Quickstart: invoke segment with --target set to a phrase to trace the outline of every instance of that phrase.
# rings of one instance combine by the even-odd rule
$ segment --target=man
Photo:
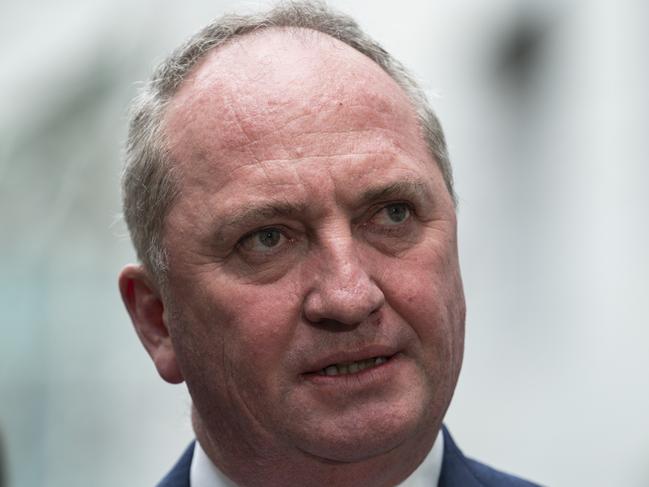
[[[124,212],[141,264],[125,266],[119,278],[120,291],[138,334],[163,379],[174,384],[185,381],[193,401],[192,420],[197,439],[160,486],[302,486],[484,485],[532,485],[464,458],[442,425],[462,363],[465,307],[457,254],[455,210],[450,168],[441,129],[419,89],[396,60],[365,36],[350,18],[330,12],[319,3],[286,4],[264,15],[222,18],[205,28],[162,64],[134,106],[124,173]]]

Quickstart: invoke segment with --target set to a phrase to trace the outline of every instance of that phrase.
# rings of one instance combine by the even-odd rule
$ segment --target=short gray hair
[[[413,104],[426,142],[443,175],[447,189],[455,202],[451,168],[443,132],[440,123],[430,107],[423,91],[401,63],[395,59],[377,43],[364,33],[351,17],[331,10],[324,3],[317,1],[294,1],[282,3],[267,12],[250,15],[227,15],[213,21],[178,48],[156,68],[152,76],[132,103],[130,125],[126,144],[124,168],[122,178],[123,212],[138,258],[152,275],[163,283],[167,268],[167,256],[162,242],[165,218],[180,190],[174,179],[172,160],[166,147],[162,125],[167,105],[193,67],[211,50],[233,39],[261,29],[273,27],[303,28],[321,32],[345,43],[373,60],[402,88]]]

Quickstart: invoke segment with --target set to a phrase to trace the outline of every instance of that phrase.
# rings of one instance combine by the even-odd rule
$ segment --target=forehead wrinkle
[[[395,132],[389,125],[387,118],[394,118],[395,114],[391,114],[387,108],[383,112],[385,120],[376,120],[376,111],[371,105],[363,103],[345,104],[344,112],[355,108],[366,109],[349,113],[341,113],[341,108],[338,104],[332,102],[330,107],[315,107],[311,106],[295,107],[300,112],[280,121],[268,112],[258,112],[247,117],[237,114],[237,123],[240,130],[246,136],[242,139],[227,139],[221,140],[219,145],[214,147],[214,151],[242,150],[252,155],[251,151],[255,151],[258,146],[268,142],[272,146],[272,138],[278,139],[275,146],[283,145],[287,150],[287,154],[293,153],[284,142],[287,140],[291,143],[302,138],[307,138],[312,135],[335,135],[345,136],[362,134],[370,132],[382,132],[389,135]],[[311,129],[307,129],[299,124],[309,118],[320,118],[319,123]],[[356,119],[364,120],[364,126],[359,128]],[[367,109],[375,117],[368,117]],[[264,157],[255,156],[258,161]],[[270,123],[268,119],[272,119],[274,123]],[[331,120],[335,116],[337,120]],[[402,115],[396,114],[397,118]],[[254,126],[253,130],[249,129]]]

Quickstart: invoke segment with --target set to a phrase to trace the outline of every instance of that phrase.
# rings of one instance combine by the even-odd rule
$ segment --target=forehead
[[[166,139],[174,160],[180,167],[181,177],[197,170],[197,166],[206,162],[221,169],[232,154],[250,153],[252,160],[267,160],[267,152],[278,153],[277,148],[286,149],[287,157],[321,155],[335,150],[330,137],[325,147],[320,142],[322,133],[347,135],[365,130],[383,130],[386,143],[391,139],[401,147],[410,144],[409,151],[420,151],[423,145],[414,111],[405,93],[380,67],[361,53],[341,42],[319,32],[303,29],[269,28],[234,40],[208,54],[185,80],[171,102],[164,123]],[[395,128],[406,126],[415,137],[405,138],[395,132]]]

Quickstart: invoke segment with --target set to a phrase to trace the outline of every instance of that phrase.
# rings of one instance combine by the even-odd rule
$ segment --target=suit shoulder
[[[444,437],[444,454],[440,478],[438,486],[441,487],[540,487],[539,485],[503,472],[495,469],[470,458],[465,457],[454,441],[445,426],[443,429]]]
[[[479,481],[486,486],[503,487],[540,487],[540,485],[529,481],[495,469],[470,458],[466,458],[466,462],[468,467]]]

